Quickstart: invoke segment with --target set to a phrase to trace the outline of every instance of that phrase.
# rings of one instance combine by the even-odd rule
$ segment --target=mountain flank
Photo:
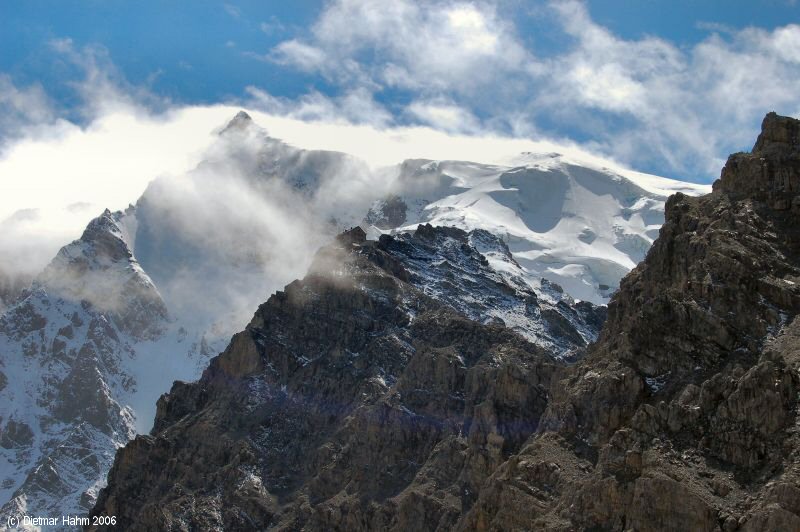
[[[608,318],[598,340],[578,362],[570,365],[500,323],[480,323],[475,317],[424,293],[405,264],[412,258],[391,253],[397,244],[391,236],[368,242],[357,229],[322,251],[305,279],[292,283],[261,306],[251,322],[211,364],[197,384],[178,383],[159,402],[155,430],[121,448],[92,515],[116,515],[127,529],[432,530],[800,530],[800,430],[797,413],[800,360],[800,274],[798,121],[770,113],[751,154],[732,154],[711,194],[694,199],[678,192],[667,201],[665,224],[645,260],[626,277],[609,305]],[[413,237],[421,240],[447,229],[420,227]]]

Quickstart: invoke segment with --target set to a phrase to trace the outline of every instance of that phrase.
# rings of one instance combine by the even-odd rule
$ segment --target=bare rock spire
[[[766,115],[762,123],[762,130],[751,153],[739,153],[731,155],[722,171],[720,179],[714,183],[714,190],[724,192],[735,200],[750,199],[765,204],[774,210],[800,212],[800,120],[771,113]]]

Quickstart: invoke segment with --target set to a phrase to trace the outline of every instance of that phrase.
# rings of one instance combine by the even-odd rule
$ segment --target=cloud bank
[[[157,179],[158,187],[170,182],[169,193],[177,196],[186,176],[203,160],[213,160],[218,131],[242,108],[237,105],[176,107],[163,114],[152,114],[141,108],[120,108],[97,118],[85,126],[62,122],[38,129],[40,134],[19,140],[9,145],[0,159],[0,179],[4,179],[4,193],[0,199],[0,269],[34,275],[55,255],[61,246],[79,237],[87,222],[105,209],[120,210],[137,201],[152,180]],[[385,128],[342,121],[314,121],[250,109],[253,119],[272,136],[302,149],[338,151],[354,155],[370,168],[369,179],[363,173],[352,173],[350,182],[327,181],[321,184],[328,207],[357,204],[354,196],[366,190],[374,192],[380,184],[381,168],[396,164],[407,158],[472,159],[487,162],[499,162],[525,151],[546,152],[564,150],[568,145],[488,135],[458,135],[424,126]],[[222,166],[216,169],[217,174],[226,178],[242,174],[240,169]],[[201,208],[191,190],[184,190],[182,194],[192,210]],[[228,192],[212,198],[228,198]]]
[[[557,52],[539,52],[522,38],[510,17],[501,13],[502,2],[418,2],[399,0],[388,5],[378,0],[335,0],[326,6],[306,37],[289,39],[275,46],[267,56],[275,63],[317,74],[346,93],[360,86],[363,100],[374,100],[385,91],[402,91],[410,101],[396,116],[451,131],[495,130],[523,136],[573,136],[590,139],[586,145],[634,166],[665,169],[686,179],[707,181],[715,176],[727,153],[748,147],[764,114],[771,110],[794,115],[800,114],[800,25],[788,24],[770,31],[752,27],[738,30],[708,26],[710,33],[699,43],[685,47],[649,35],[635,40],[621,38],[592,19],[585,3],[575,0],[552,1],[532,15],[547,24],[565,43]]]
[[[185,178],[202,161],[219,160],[218,131],[244,106],[270,135],[302,149],[337,151],[352,154],[370,168],[370,172],[350,172],[348,182],[332,179],[321,183],[317,203],[312,206],[319,220],[345,205],[358,205],[358,195],[374,194],[385,185],[380,169],[410,158],[473,159],[485,162],[503,161],[524,151],[554,151],[579,148],[568,142],[535,141],[493,134],[481,128],[476,118],[442,99],[412,105],[407,112],[417,115],[422,125],[397,126],[391,114],[372,99],[368,90],[356,89],[335,99],[316,93],[295,100],[279,99],[251,86],[245,99],[216,105],[199,106],[172,104],[157,99],[144,88],[129,86],[102,52],[93,48],[77,49],[68,41],[56,41],[52,47],[82,73],[73,85],[83,104],[67,118],[57,112],[39,86],[17,88],[6,78],[0,80],[7,84],[4,102],[17,108],[16,137],[7,138],[0,149],[0,174],[4,192],[0,199],[0,273],[33,277],[47,264],[61,246],[79,237],[89,220],[107,208],[118,211],[137,201],[152,181],[164,197],[185,199],[186,209],[174,200],[176,210],[199,210],[215,207],[221,198],[265,212],[280,209],[280,205],[254,206],[245,201],[250,191],[237,188],[200,196],[188,186]],[[216,173],[230,179],[243,173],[240,168],[217,166]],[[205,235],[214,236],[214,221],[228,216],[220,206]],[[282,220],[298,219],[287,215],[302,211],[296,202],[287,202],[293,207]],[[230,194],[239,194],[241,201],[234,201]],[[470,125],[470,134],[458,134]],[[274,216],[266,224],[274,227]],[[38,115],[32,112],[41,105]]]

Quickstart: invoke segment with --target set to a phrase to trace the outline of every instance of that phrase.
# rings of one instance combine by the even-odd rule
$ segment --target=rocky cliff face
[[[536,436],[529,440],[523,450],[494,473],[462,524],[467,528],[498,529],[528,524],[533,528],[623,530],[800,530],[800,435],[797,415],[799,352],[797,313],[800,303],[800,255],[795,204],[798,180],[797,120],[769,114],[752,153],[731,155],[712,194],[698,199],[675,194],[667,203],[666,222],[645,261],[626,277],[609,308],[609,320],[591,353],[550,389],[554,392]]]
[[[752,153],[732,155],[711,195],[694,199],[678,193],[667,202],[666,222],[646,259],[623,281],[609,308],[608,323],[585,357],[569,367],[552,356],[556,351],[522,329],[516,331],[455,301],[436,296],[451,268],[425,258],[448,253],[441,243],[425,247],[443,234],[422,226],[410,240],[384,238],[374,243],[352,232],[319,255],[312,271],[261,306],[249,326],[214,360],[198,384],[177,383],[160,401],[153,434],[139,437],[120,451],[93,514],[115,515],[128,529],[211,529],[410,530],[800,530],[800,428],[797,409],[800,361],[800,244],[796,199],[800,193],[798,121],[770,114]],[[469,256],[482,235],[457,235]],[[454,285],[457,293],[470,289],[468,280]],[[477,296],[478,301],[497,297],[494,293]]]
[[[414,233],[401,233],[394,236],[382,235],[379,240],[380,248],[404,267],[409,275],[406,281],[430,296],[446,304],[468,318],[486,324],[505,325],[530,341],[546,349],[556,358],[571,360],[579,358],[588,344],[596,340],[606,316],[606,309],[586,302],[576,302],[557,285],[543,280],[535,284],[530,283],[528,273],[516,262],[507,246],[502,240],[483,230],[468,232],[455,228],[420,225]]]
[[[120,455],[111,474],[112,483],[97,506],[135,529],[167,528],[230,529],[271,526],[282,528],[380,528],[427,529],[435,523],[452,528],[476,498],[485,479],[535,431],[547,401],[547,389],[563,349],[551,344],[551,326],[569,333],[573,350],[582,348],[597,332],[604,316],[597,308],[531,289],[514,276],[495,272],[477,247],[492,248],[512,262],[501,241],[485,233],[422,226],[414,233],[368,241],[360,228],[341,235],[337,243],[320,251],[307,278],[292,283],[261,306],[246,330],[237,335],[196,384],[177,383],[160,401],[153,435],[137,437]],[[543,324],[539,329],[521,327],[519,335],[509,327],[525,320]]]

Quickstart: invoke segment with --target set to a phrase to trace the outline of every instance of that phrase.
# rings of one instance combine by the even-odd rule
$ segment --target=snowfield
[[[574,298],[599,304],[606,303],[624,275],[640,262],[655,239],[663,221],[665,198],[676,192],[694,195],[710,193],[710,186],[686,183],[600,165],[594,161],[553,153],[539,155],[529,153],[512,160],[514,166],[490,165],[460,161],[407,161],[401,165],[401,170],[392,190],[407,206],[406,218],[397,227],[383,228],[392,231],[411,231],[420,223],[458,227],[466,230],[483,229],[502,238],[533,282],[543,277],[560,285]],[[373,207],[373,212],[385,210],[385,200],[380,200]]]

